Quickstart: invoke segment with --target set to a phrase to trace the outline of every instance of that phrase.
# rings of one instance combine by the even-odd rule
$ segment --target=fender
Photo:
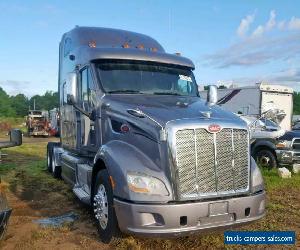
[[[152,202],[166,202],[172,200],[172,195],[170,183],[161,169],[145,154],[137,148],[132,145],[125,142],[121,141],[114,140],[104,145],[100,148],[95,156],[94,161],[94,166],[99,159],[103,161],[110,175],[113,179],[115,184],[114,191],[114,196],[121,199],[129,200],[133,201]],[[152,176],[157,178],[163,181],[169,193],[169,196],[151,195],[133,192],[129,190],[127,182],[127,173],[129,172],[140,173],[146,175]]]
[[[270,148],[270,149],[275,151],[276,150],[275,141],[271,140],[263,139],[258,139],[254,141],[251,145],[251,154],[252,156],[255,152],[257,148],[262,146]]]

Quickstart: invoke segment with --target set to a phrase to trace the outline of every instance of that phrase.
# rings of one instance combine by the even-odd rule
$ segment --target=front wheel
[[[258,165],[268,169],[276,168],[277,166],[277,161],[275,156],[273,152],[267,149],[262,149],[264,150],[259,150],[257,153],[256,151],[255,158]]]
[[[98,172],[96,179],[94,187],[93,208],[95,219],[96,217],[98,231],[101,241],[105,243],[109,243],[115,237],[119,237],[120,235],[117,219],[113,206],[113,192],[111,184],[109,180],[109,175],[107,170],[102,170]]]

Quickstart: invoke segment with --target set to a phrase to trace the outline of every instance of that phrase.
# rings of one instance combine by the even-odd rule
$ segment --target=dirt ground
[[[72,192],[71,187],[62,181],[54,179],[45,169],[45,160],[46,144],[49,139],[41,138],[24,138],[24,143],[20,147],[3,150],[7,155],[0,164],[0,174],[3,182],[8,183],[7,196],[9,204],[13,209],[9,224],[8,230],[4,239],[0,244],[0,249],[211,249],[238,248],[242,246],[225,246],[222,232],[207,235],[201,235],[172,239],[146,239],[127,236],[108,245],[101,243],[98,238],[97,231],[90,208],[80,203]],[[275,172],[264,172],[268,197],[267,214],[265,218],[249,226],[241,228],[241,230],[291,230],[296,232],[298,238],[297,245],[288,247],[293,249],[300,248],[300,175],[295,175],[289,180],[282,180],[277,177]],[[75,212],[80,218],[73,223],[69,223],[59,228],[43,228],[37,225],[34,220],[48,217],[61,215],[70,211]],[[270,246],[247,246],[247,248],[270,248]],[[274,246],[281,250],[283,246]]]

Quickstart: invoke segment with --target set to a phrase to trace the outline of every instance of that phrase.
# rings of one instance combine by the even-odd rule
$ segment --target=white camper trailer
[[[252,86],[234,88],[218,89],[218,98],[219,96],[218,105],[219,105],[232,112],[249,116],[259,117],[270,110],[276,110],[276,114],[279,119],[278,124],[280,127],[286,130],[291,130],[292,117],[293,103],[293,89],[285,86],[264,84],[260,83]],[[206,91],[200,91],[201,97],[205,98],[206,94]]]

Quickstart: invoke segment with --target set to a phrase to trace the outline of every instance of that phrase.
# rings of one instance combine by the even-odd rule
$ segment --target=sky
[[[289,86],[300,92],[300,1],[242,0],[179,1],[175,0],[136,0],[121,1],[117,0],[103,1],[99,0],[71,1],[56,0],[50,1],[30,1],[0,0],[0,86],[11,95],[23,93],[30,97],[35,94],[42,94],[48,90],[57,91],[58,55],[58,45],[62,35],[77,25],[118,28],[147,34],[160,42],[167,52],[172,53],[180,52],[182,56],[192,59],[196,67],[194,74],[199,85],[216,84],[223,84],[252,85],[257,82],[264,82]]]

